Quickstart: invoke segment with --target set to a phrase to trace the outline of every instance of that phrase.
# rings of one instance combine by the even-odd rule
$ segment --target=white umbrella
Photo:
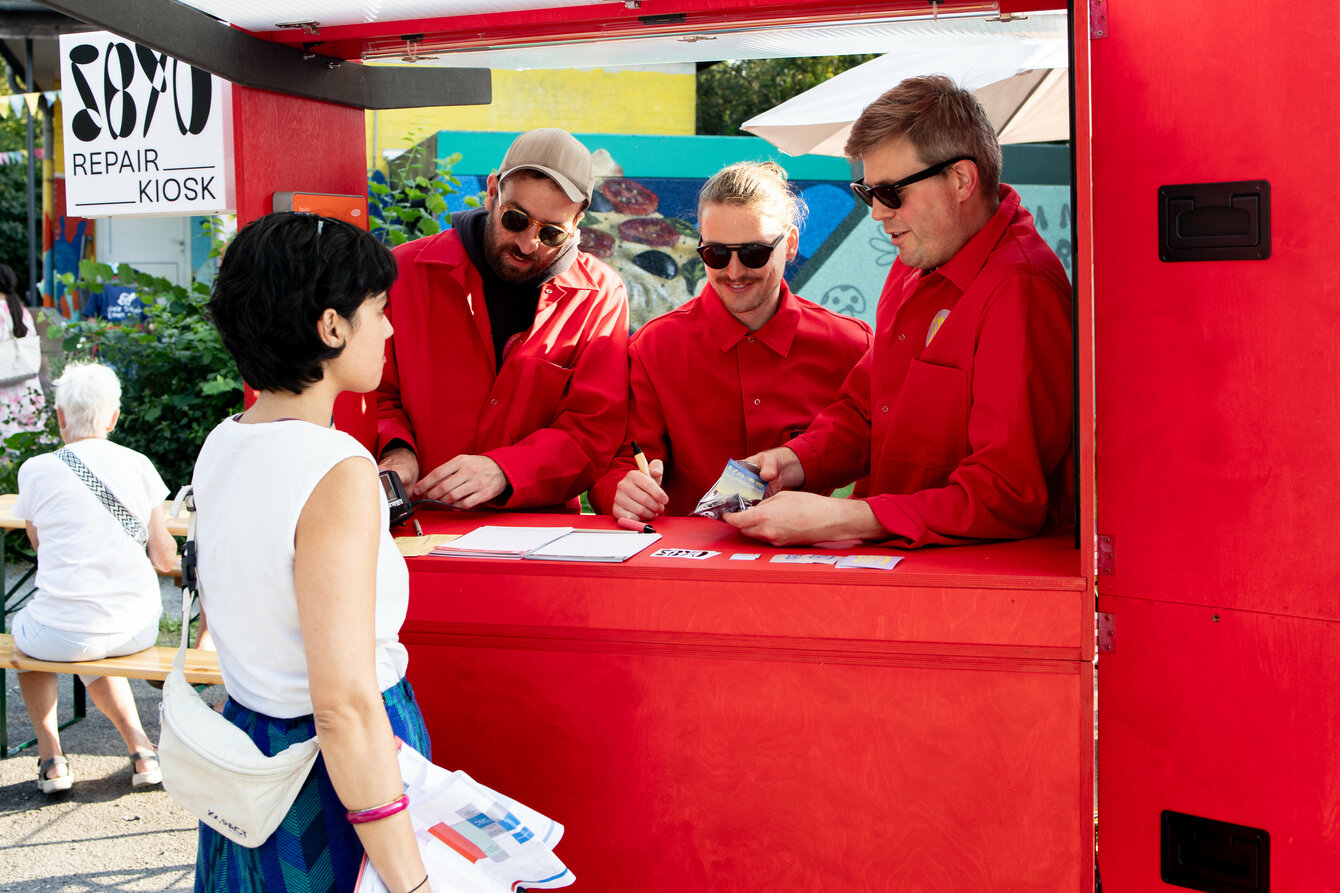
[[[765,139],[791,155],[814,154],[840,156],[853,122],[870,102],[907,77],[944,73],[979,96],[1003,144],[1069,139],[1068,52],[1064,37],[1022,38],[1006,35],[998,37],[975,36],[953,47],[892,52],[843,73],[745,122],[741,128]]]

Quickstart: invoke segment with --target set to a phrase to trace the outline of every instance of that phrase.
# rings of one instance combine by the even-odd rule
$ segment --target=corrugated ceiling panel
[[[1007,34],[1017,39],[1065,39],[1067,19],[1063,13],[1036,14],[1007,23],[986,21],[983,17],[959,18],[942,17],[937,21],[907,21],[872,24],[779,28],[755,31],[720,31],[710,34],[588,41],[472,51],[435,51],[430,40],[416,49],[419,64],[443,67],[484,67],[510,70],[626,67],[726,59],[770,58],[888,52],[913,44],[922,49],[957,46],[985,35],[997,37]],[[396,41],[373,41],[369,61],[382,60],[396,65],[402,61],[406,44]]]
[[[504,13],[522,10],[585,6],[614,2],[618,0],[182,0],[184,4],[249,31],[257,32],[274,30],[278,24],[314,21],[326,27],[453,16]]]

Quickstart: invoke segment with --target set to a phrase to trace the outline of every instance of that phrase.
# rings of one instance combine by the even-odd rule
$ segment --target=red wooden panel
[[[1074,891],[1091,889],[1092,683],[1091,644],[1080,633],[1093,611],[1069,536],[916,552],[891,573],[768,564],[777,550],[739,538],[732,527],[708,519],[659,519],[660,546],[713,549],[723,554],[701,562],[636,557],[621,566],[435,558],[410,559],[412,603],[402,637],[411,648],[411,674],[433,736],[434,758],[547,811],[569,828],[559,853],[591,889],[723,890],[768,888],[817,890]],[[608,518],[424,513],[427,531],[462,531],[483,522],[609,527]],[[756,562],[731,561],[729,553],[762,552]],[[1021,582],[1040,580],[1052,588],[1030,589]]]
[[[534,629],[601,631],[597,637],[611,641],[635,631],[643,643],[680,635],[699,637],[702,647],[769,648],[778,638],[810,640],[820,654],[828,641],[850,652],[860,642],[874,654],[936,654],[938,659],[1087,660],[1092,656],[1092,603],[1080,577],[1063,575],[1078,560],[1069,534],[1014,542],[911,552],[894,571],[840,570],[826,565],[773,565],[768,558],[785,551],[742,538],[729,526],[707,518],[664,518],[656,521],[663,540],[626,563],[610,565],[424,557],[408,559],[413,574],[434,597],[414,599],[408,623],[452,624],[458,635],[471,636],[478,625],[506,626],[516,635],[530,635]],[[567,515],[527,516],[429,512],[419,514],[427,532],[463,532],[481,523],[556,524],[608,529],[609,518]],[[650,552],[663,547],[710,550],[721,553],[704,561],[651,558]],[[731,553],[762,553],[756,561],[731,560]],[[493,593],[488,600],[468,598],[479,590]],[[786,591],[786,610],[777,610],[780,591]],[[864,546],[859,552],[882,551]]]
[[[1093,197],[1099,532],[1116,538],[1115,572],[1099,581],[1102,592],[1339,619],[1340,554],[1331,539],[1340,522],[1340,403],[1335,399],[1340,303],[1333,299],[1340,282],[1333,245],[1340,232],[1340,204],[1319,197],[1315,174],[1334,167],[1335,108],[1340,101],[1340,68],[1326,48],[1340,40],[1340,21],[1329,4],[1302,5],[1286,15],[1265,14],[1257,0],[1175,3],[1129,0],[1111,6],[1108,36],[1092,41]],[[1157,253],[1156,189],[1163,184],[1264,179],[1271,181],[1273,256],[1266,261],[1161,263]]]
[[[274,191],[294,191],[361,195],[366,194],[365,114],[362,110],[242,87],[233,86],[235,168],[239,225],[270,212]]]
[[[777,660],[704,658],[692,652],[634,651],[615,655],[574,651],[538,651],[500,639],[490,648],[470,648],[417,631],[405,634],[411,649],[411,677],[429,720],[436,763],[460,769],[545,811],[568,826],[558,852],[587,889],[659,891],[773,889],[829,891],[1078,891],[1089,889],[1089,727],[1074,720],[1089,704],[1091,664],[1054,662],[1064,672],[1046,673],[818,664]]]
[[[1270,833],[1271,891],[1340,891],[1340,757],[1334,733],[1340,722],[1340,667],[1333,657],[1340,648],[1340,623],[1276,615],[1103,597],[1099,610],[1115,613],[1116,648],[1100,657],[1099,812],[1099,855],[1105,889],[1127,893],[1174,890],[1159,880],[1160,814],[1165,809],[1263,829]]]

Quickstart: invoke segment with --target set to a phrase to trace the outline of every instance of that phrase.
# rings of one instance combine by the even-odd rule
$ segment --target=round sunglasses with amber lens
[[[502,226],[511,233],[523,233],[527,231],[533,226],[538,227],[538,239],[542,245],[552,248],[561,246],[572,236],[571,232],[561,227],[534,219],[524,212],[513,208],[504,208],[500,216]]]
[[[961,161],[977,162],[973,157],[961,156],[944,161],[926,168],[895,182],[881,185],[866,185],[863,179],[849,184],[854,194],[868,206],[873,206],[873,199],[877,199],[890,210],[897,210],[901,205],[899,190],[905,187],[930,178],[938,174],[948,167]]]
[[[700,243],[696,250],[705,265],[713,269],[723,269],[729,265],[732,253],[738,254],[740,262],[747,268],[758,269],[767,264],[774,251],[788,233],[785,229],[771,244],[761,243],[747,243],[730,245],[707,243]]]

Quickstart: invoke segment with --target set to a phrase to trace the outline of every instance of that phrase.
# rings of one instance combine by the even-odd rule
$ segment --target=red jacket
[[[386,348],[387,362],[377,397],[379,425],[378,451],[396,437],[413,445],[423,474],[461,454],[485,454],[499,464],[512,488],[508,509],[562,504],[583,492],[609,464],[626,427],[628,314],[624,285],[609,266],[581,252],[568,269],[543,286],[532,328],[511,341],[498,370],[481,280],[454,229],[394,248],[400,274],[389,295],[388,310],[395,331]]]
[[[596,510],[610,512],[618,482],[635,466],[628,440],[636,440],[649,460],[659,458],[667,465],[663,485],[670,499],[665,514],[686,516],[718,478],[727,462],[784,444],[806,427],[820,410],[832,403],[848,373],[872,343],[870,327],[861,321],[840,315],[795,295],[783,281],[778,312],[755,333],[728,313],[710,284],[694,299],[644,325],[630,340],[630,401],[629,434],[609,470],[590,491]]]
[[[879,521],[902,545],[951,544],[977,539],[1023,538],[1037,533],[1047,520],[1066,521],[1073,513],[1071,290],[1060,261],[1037,233],[1015,190],[1002,184],[1000,207],[990,221],[947,263],[929,274],[895,262],[880,297],[874,346],[853,371],[838,402],[823,412],[806,434],[791,443],[806,472],[805,489],[821,490],[870,470],[869,503]]]

